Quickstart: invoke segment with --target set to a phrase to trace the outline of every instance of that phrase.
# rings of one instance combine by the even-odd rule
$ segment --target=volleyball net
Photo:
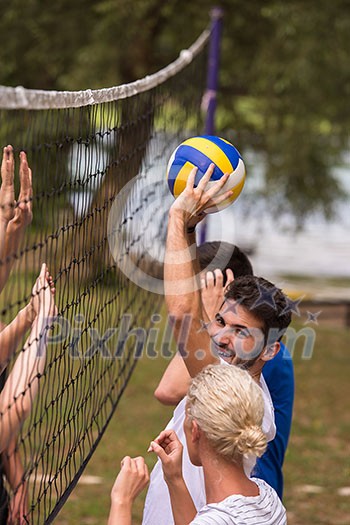
[[[201,131],[202,123],[201,106],[206,70],[206,51],[209,32],[205,31],[189,49],[182,52],[177,60],[157,73],[133,83],[107,89],[76,92],[52,92],[0,87],[0,136],[2,146],[12,143],[16,160],[14,193],[19,194],[18,153],[25,150],[33,173],[32,220],[16,250],[8,248],[0,264],[10,274],[0,297],[2,321],[8,327],[15,317],[38,298],[33,287],[43,262],[47,264],[56,288],[57,316],[45,324],[35,341],[44,340],[35,357],[37,361],[23,391],[1,400],[0,433],[4,434],[12,420],[7,416],[12,405],[19,415],[27,398],[31,401],[31,409],[18,434],[11,432],[11,440],[2,445],[2,455],[8,462],[19,456],[23,465],[23,476],[16,489],[6,486],[10,498],[29,498],[24,519],[29,523],[51,523],[76,484],[109,422],[139,358],[147,346],[148,330],[162,303],[162,280],[154,261],[161,261],[165,242],[167,211],[172,200],[165,181],[166,162],[174,148],[184,139]],[[33,365],[25,358],[28,348],[24,335],[15,351],[1,345],[1,353],[10,355],[3,366],[14,391],[19,388],[11,374],[19,360],[23,358],[22,371]]]

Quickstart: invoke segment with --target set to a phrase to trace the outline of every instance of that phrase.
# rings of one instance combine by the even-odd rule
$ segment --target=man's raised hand
[[[196,187],[194,187],[196,174],[199,168],[193,168],[188,177],[185,189],[176,199],[172,205],[170,212],[180,214],[188,227],[193,227],[204,218],[206,209],[219,204],[232,195],[232,189],[220,194],[220,192],[231,174],[225,173],[222,177],[208,188],[207,186],[215,167],[212,163],[201,179]]]

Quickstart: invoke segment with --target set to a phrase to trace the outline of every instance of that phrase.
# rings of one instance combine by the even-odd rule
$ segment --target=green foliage
[[[273,0],[261,1],[221,0],[224,12],[218,120],[218,134],[231,138],[242,151],[253,146],[265,153],[267,192],[272,197],[279,196],[273,207],[290,209],[300,222],[313,210],[320,209],[329,217],[342,192],[331,171],[333,166],[340,162],[340,153],[348,147],[350,76],[349,57],[350,6],[346,0],[327,1],[323,0]],[[182,48],[188,47],[209,23],[211,1],[158,0],[59,0],[46,6],[38,0],[14,0],[3,6],[0,36],[0,59],[3,84],[45,89],[81,89],[106,87],[132,81],[154,72],[176,58]]]

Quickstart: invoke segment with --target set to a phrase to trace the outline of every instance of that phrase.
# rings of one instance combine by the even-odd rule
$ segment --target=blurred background
[[[216,133],[232,142],[241,152],[247,168],[246,187],[235,205],[207,221],[207,240],[222,239],[238,244],[250,255],[256,272],[279,283],[294,297],[308,299],[306,311],[319,314],[312,326],[317,336],[313,358],[306,362],[299,353],[294,356],[297,381],[297,394],[292,438],[286,461],[286,503],[290,524],[350,524],[350,466],[348,401],[350,301],[350,167],[349,140],[350,106],[350,3],[345,0],[266,0],[228,0],[216,3],[224,9],[216,125]],[[209,23],[209,12],[214,3],[204,0],[191,2],[179,0],[60,0],[50,3],[39,0],[1,2],[0,39],[0,85],[49,90],[73,90],[103,88],[130,82],[157,71],[175,59],[181,50],[188,47]],[[57,519],[57,523],[100,523],[107,517],[109,492],[121,458],[126,453],[142,454],[149,440],[169,418],[170,411],[149,400],[167,361],[142,359],[104,438],[76,489]],[[306,314],[297,319],[301,327],[307,323]],[[141,502],[134,519],[140,519]]]
[[[244,196],[235,207],[227,211],[230,227],[221,228],[217,216],[208,229],[209,238],[225,237],[250,249],[258,272],[270,275],[306,275],[314,279],[341,278],[341,288],[349,288],[350,269],[349,258],[350,235],[349,178],[349,111],[350,69],[348,59],[349,46],[350,8],[347,1],[257,1],[228,0],[218,3],[224,10],[218,101],[216,120],[217,133],[234,143],[245,159],[248,175]],[[154,72],[174,60],[182,49],[188,47],[209,23],[209,12],[214,3],[204,0],[198,2],[147,0],[120,0],[74,1],[60,0],[49,6],[40,0],[15,0],[2,6],[0,44],[1,84],[48,90],[73,90],[108,87],[132,81]]]

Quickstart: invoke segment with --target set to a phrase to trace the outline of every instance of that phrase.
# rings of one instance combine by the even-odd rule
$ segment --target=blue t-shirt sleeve
[[[262,457],[258,459],[254,471],[254,475],[265,481],[275,489],[281,499],[283,492],[283,477],[282,468],[285,454],[288,443],[291,427],[294,397],[294,372],[292,358],[287,348],[282,343],[280,351],[273,360],[269,361],[264,365],[263,372],[264,377],[270,392],[275,411],[276,436],[274,440],[269,443],[266,453]]]

